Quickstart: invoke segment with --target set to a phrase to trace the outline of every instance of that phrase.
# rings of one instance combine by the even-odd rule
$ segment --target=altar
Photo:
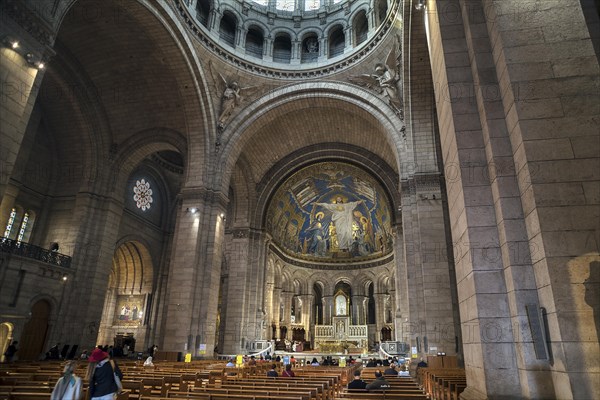
[[[350,313],[350,300],[348,295],[341,290],[334,296],[333,307],[335,314],[331,318],[329,325],[315,325],[314,341],[316,350],[329,353],[360,353],[368,351],[368,325],[352,325]]]

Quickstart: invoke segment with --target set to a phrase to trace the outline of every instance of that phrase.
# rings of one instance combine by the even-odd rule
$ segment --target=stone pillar
[[[385,326],[384,308],[386,299],[389,295],[385,293],[375,293],[374,296],[375,302],[376,318],[375,323],[376,321],[376,333],[377,341],[381,342],[381,329]]]
[[[235,43],[234,41],[235,45],[237,51],[242,51],[244,50],[245,42],[245,32],[242,26],[238,25],[236,26]]]
[[[302,302],[302,318],[301,322],[305,330],[305,339],[309,341],[311,336],[310,334],[311,330],[311,326],[314,325],[312,308],[313,310],[314,296],[311,294],[299,296]]]
[[[351,50],[353,46],[353,42],[352,38],[353,34],[353,29],[351,24],[349,24],[344,28],[345,42],[345,47],[344,52],[347,52]]]
[[[263,52],[265,61],[272,61],[273,45],[273,40],[270,36],[266,36],[264,40],[264,48]]]
[[[3,17],[0,29],[0,37],[5,38],[10,31],[10,38],[18,42],[18,48],[6,47],[3,43],[0,48],[0,67],[2,71],[0,102],[0,144],[0,200],[3,196],[12,175],[23,138],[25,134],[44,73],[46,69],[39,69],[26,60],[25,54],[30,53],[40,60],[47,60],[53,53],[50,39],[54,34],[48,31],[46,25],[40,23],[22,3],[11,1],[0,5],[0,12]],[[29,32],[35,32],[36,36],[32,36]]]
[[[278,338],[279,329],[281,318],[281,301],[282,289],[275,287],[273,291],[273,306],[272,304],[273,312],[272,317],[271,324],[276,326],[277,338]]]
[[[210,31],[214,31],[218,20],[219,22],[222,15],[221,14],[217,8],[213,8],[211,7],[209,14],[209,19],[207,23],[207,27]],[[218,37],[218,31],[217,33],[217,39]]]
[[[287,333],[286,338],[290,339],[291,335],[291,315],[292,301],[295,294],[292,292],[282,291],[283,307],[283,317],[281,325],[287,327]]]
[[[118,229],[123,210],[122,202],[96,193],[80,192],[76,197],[73,213],[73,221],[79,222],[70,233],[61,250],[73,256],[72,263],[77,272],[69,282],[61,303],[56,326],[49,338],[49,342],[55,342],[79,344],[80,348],[95,348],[103,310],[108,282],[107,278],[110,274],[115,247],[118,237]]]
[[[352,310],[352,325],[362,325],[366,324],[366,317],[365,298],[368,302],[368,298],[363,295],[353,295],[352,298],[353,309]]]
[[[323,325],[328,325],[332,324],[332,318],[334,314],[333,296],[323,296],[322,300],[323,308]]]
[[[169,273],[168,302],[166,308],[166,319],[163,348],[168,351],[191,352],[195,355],[200,355],[198,350],[200,345],[205,345],[207,356],[211,356],[214,350],[215,340],[218,298],[222,257],[222,243],[224,231],[224,220],[220,217],[226,210],[226,197],[219,194],[215,195],[201,188],[187,188],[182,191],[181,196],[183,200],[178,211],[173,250]],[[189,212],[193,208],[198,209],[196,213]]]

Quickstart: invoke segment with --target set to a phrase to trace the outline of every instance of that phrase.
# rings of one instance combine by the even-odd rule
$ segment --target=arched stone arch
[[[315,27],[306,27],[306,28],[298,32],[297,36],[300,40],[304,40],[306,36],[310,34],[316,34],[318,39],[322,38],[323,34],[323,29],[322,29]]]
[[[254,214],[251,217],[252,225],[258,227],[264,227],[267,210],[273,194],[285,179],[298,170],[315,162],[325,159],[350,163],[368,171],[381,185],[385,190],[391,211],[392,222],[401,220],[401,212],[397,209],[401,202],[397,174],[387,163],[376,155],[358,147],[336,143],[323,143],[321,144],[302,148],[280,160],[264,175],[264,179],[257,184],[258,197]],[[291,164],[295,169],[289,169]]]
[[[343,32],[347,28],[348,24],[348,20],[340,18],[339,18],[328,23],[328,26],[324,29],[323,33],[325,37],[329,37],[330,33],[334,30],[338,28],[341,28]]]
[[[184,160],[184,172],[186,169],[186,161],[188,153],[187,146],[187,140],[181,133],[167,128],[154,128],[138,132],[131,136],[120,146],[121,150],[117,154],[115,158],[113,170],[114,171],[112,189],[119,193],[125,189],[125,184],[131,174],[139,165],[143,159],[153,153],[164,150],[170,150],[175,151],[181,154]]]
[[[307,99],[313,102],[321,99],[340,102],[347,108],[349,113],[354,112],[369,118],[378,130],[383,134],[393,152],[397,163],[396,167],[401,177],[404,172],[401,164],[413,165],[413,155],[407,151],[407,146],[400,133],[401,128],[405,125],[385,102],[373,94],[355,86],[349,84],[317,82],[318,83],[301,83],[278,89],[255,101],[235,116],[226,128],[222,135],[223,151],[219,153],[215,174],[216,180],[214,185],[226,191],[233,167],[246,144],[251,138],[253,133],[257,131],[269,120],[268,115],[284,108],[287,112],[304,107]]]
[[[269,34],[274,40],[277,36],[282,35],[287,35],[290,39],[292,41],[297,40],[297,33],[291,29],[284,27],[276,27],[278,28],[273,28],[269,33]]]
[[[264,37],[267,37],[270,32],[270,30],[268,26],[262,21],[257,19],[245,19],[243,22],[243,29],[247,32],[249,29],[254,28],[261,31]]]
[[[244,157],[240,157],[231,181],[231,186],[233,190],[235,201],[235,207],[233,210],[234,215],[228,216],[231,220],[231,226],[234,227],[239,226],[244,227],[248,226],[250,218],[249,211],[253,209],[256,202],[255,193],[253,189],[256,185],[252,176],[248,174],[247,161]]]
[[[117,4],[135,17],[133,22],[146,28],[146,33],[152,37],[155,45],[166,54],[170,54],[168,66],[173,70],[174,79],[180,84],[179,93],[185,95],[185,101],[182,101],[182,114],[185,121],[185,136],[192,139],[186,153],[186,159],[191,154],[193,159],[206,160],[216,138],[214,109],[199,58],[189,34],[168,4],[152,0],[138,0]],[[65,19],[80,3],[84,3],[88,0],[59,0],[54,6],[52,13],[52,21],[55,32],[59,33]],[[207,182],[206,167],[204,162],[194,163],[194,172],[186,174],[186,183],[190,186],[202,186]],[[114,7],[117,2],[108,1],[94,4],[97,7]],[[104,150],[108,152],[108,143]],[[148,12],[138,12],[142,9]],[[160,29],[156,29],[157,23]]]

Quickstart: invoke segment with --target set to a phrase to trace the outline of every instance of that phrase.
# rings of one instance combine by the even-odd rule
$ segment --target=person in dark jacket
[[[17,345],[19,341],[13,341],[11,345],[9,345],[4,354],[6,364],[12,362],[15,355],[18,351]]]
[[[120,390],[115,379],[115,374],[122,381],[123,375],[115,361],[109,360],[109,355],[105,352],[99,349],[94,349],[88,360],[91,363],[88,365],[87,378],[89,382],[89,389],[90,393],[89,398],[92,400],[113,400],[114,397]]]
[[[268,376],[266,377],[278,377],[278,374],[276,370],[276,364],[273,364],[271,370],[268,371],[266,375]]]
[[[399,373],[396,370],[396,366],[393,362],[383,373],[383,375],[390,375],[395,376]]]
[[[348,389],[366,389],[367,383],[363,380],[361,378],[361,372],[360,370],[356,370],[355,372],[354,370],[354,380],[352,381],[348,384]]]
[[[391,387],[390,383],[384,379],[382,372],[378,370],[378,371],[375,372],[375,377],[376,379],[367,385],[366,388],[367,391],[376,391],[390,389]]]

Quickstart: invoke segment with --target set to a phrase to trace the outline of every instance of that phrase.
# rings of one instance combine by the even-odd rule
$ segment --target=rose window
[[[150,183],[145,181],[145,179],[140,179],[142,180],[137,180],[135,185],[133,189],[134,193],[133,199],[136,203],[137,207],[145,211],[151,208],[151,204],[153,201],[152,195],[153,193],[150,187]]]

